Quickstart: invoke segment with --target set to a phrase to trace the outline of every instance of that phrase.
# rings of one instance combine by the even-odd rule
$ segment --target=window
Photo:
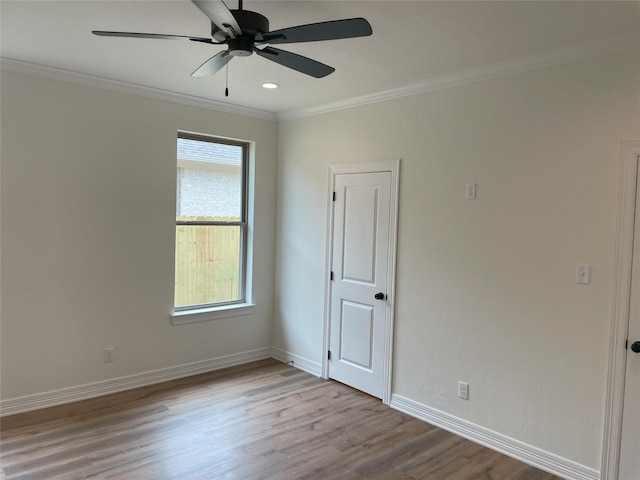
[[[248,201],[247,182],[248,144],[204,136],[179,132],[177,142],[177,181],[175,259],[174,322],[176,317],[196,311],[233,311],[233,307],[245,305],[247,301],[247,205]]]

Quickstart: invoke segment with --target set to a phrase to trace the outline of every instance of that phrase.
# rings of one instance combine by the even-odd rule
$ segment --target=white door
[[[626,366],[622,432],[619,471],[619,480],[640,480],[640,171],[639,169],[637,184],[639,188],[637,191],[632,274],[627,356]]]
[[[389,265],[391,241],[392,205],[392,171],[339,174],[335,176],[332,252],[331,270],[332,276],[330,297],[329,377],[379,398],[383,397],[385,373],[385,350],[388,344],[389,288]]]

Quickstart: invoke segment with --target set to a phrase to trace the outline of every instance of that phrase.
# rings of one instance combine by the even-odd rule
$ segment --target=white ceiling
[[[309,77],[258,57],[236,58],[229,64],[229,98],[224,97],[225,70],[211,77],[191,78],[191,72],[224,47],[182,41],[96,37],[90,30],[132,31],[209,37],[209,20],[188,0],[164,1],[59,1],[1,0],[0,7],[2,57],[101,77],[260,110],[279,113],[314,107],[416,85],[490,65],[496,65],[621,36],[633,36],[640,32],[640,2],[636,1],[492,1],[327,1],[245,0],[243,9],[256,11],[268,17],[271,30],[302,24],[362,16],[372,24],[372,37],[277,46],[313,58],[336,68],[336,72],[322,79]],[[276,91],[262,89],[261,84],[267,81],[278,83],[281,87]],[[230,8],[238,8],[235,0],[226,2]]]

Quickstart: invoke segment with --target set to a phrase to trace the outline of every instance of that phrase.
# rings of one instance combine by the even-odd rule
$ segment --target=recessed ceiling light
[[[267,82],[262,84],[262,87],[266,89],[275,89],[279,87],[279,85],[275,83],[269,82]]]

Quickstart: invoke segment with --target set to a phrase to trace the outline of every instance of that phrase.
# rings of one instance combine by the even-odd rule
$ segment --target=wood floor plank
[[[559,480],[558,478],[389,408],[376,399],[337,382],[324,381],[272,359],[57,407],[3,418],[0,425],[0,480],[315,480]]]

